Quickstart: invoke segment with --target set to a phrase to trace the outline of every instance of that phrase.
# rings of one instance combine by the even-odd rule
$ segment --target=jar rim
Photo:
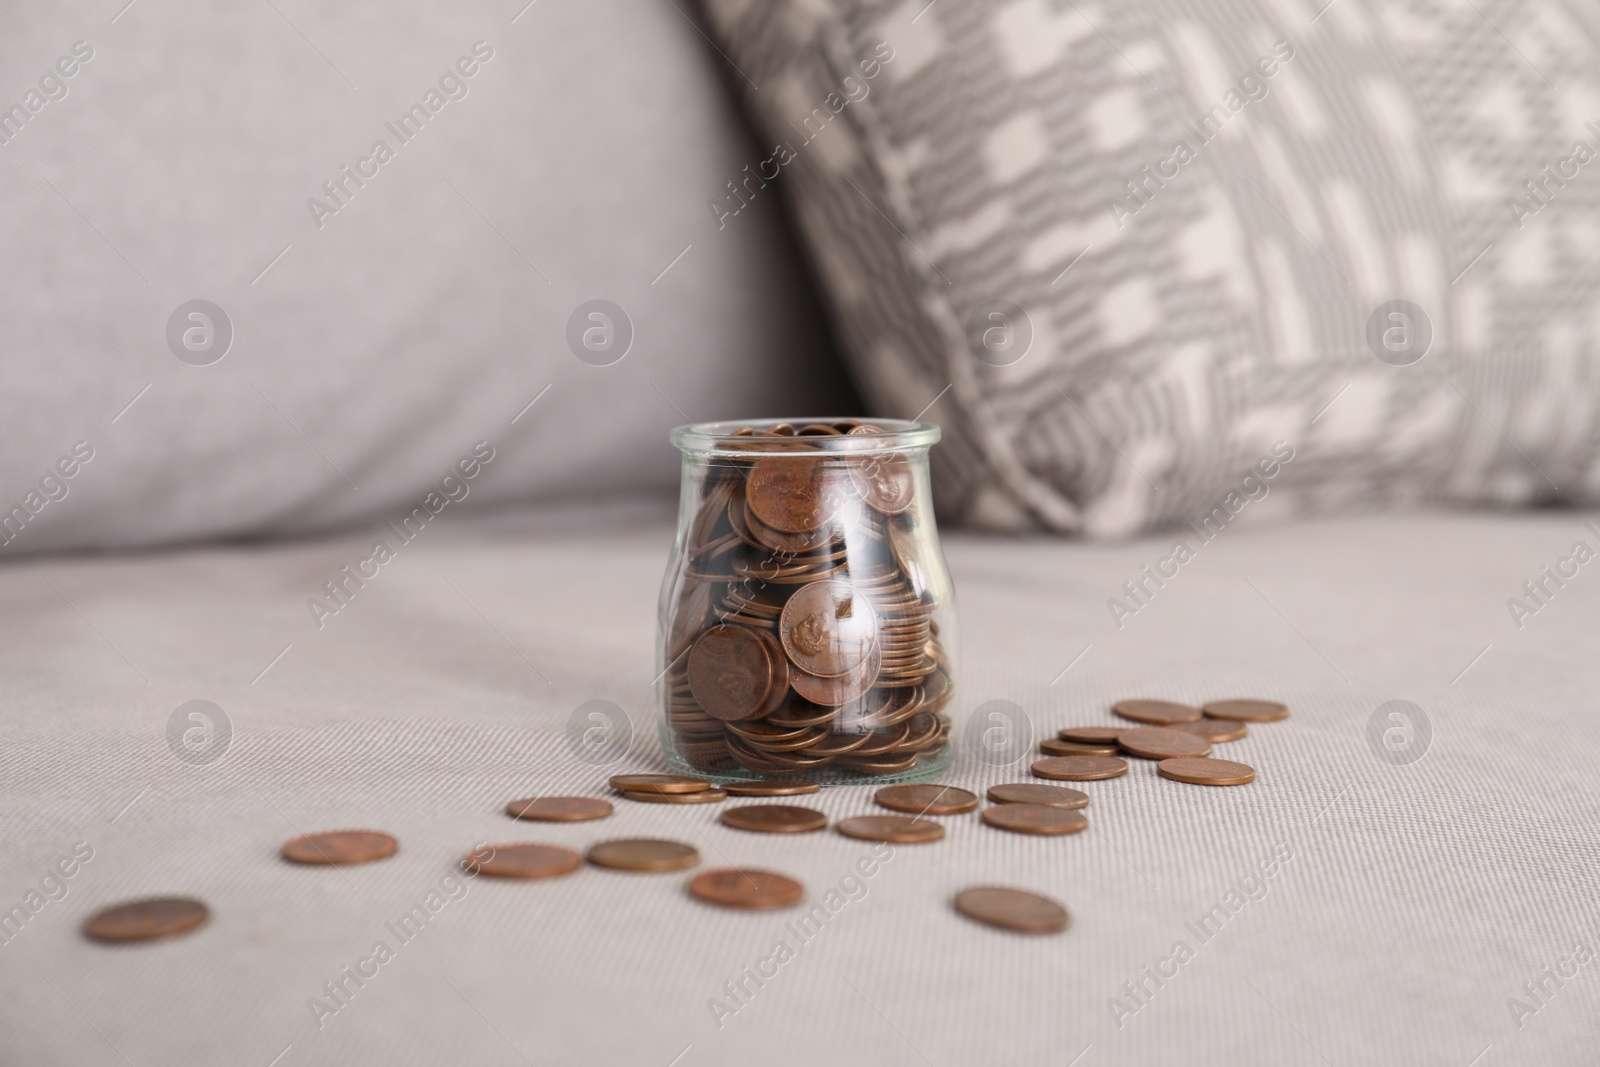
[[[734,431],[747,427],[761,430],[785,423],[798,427],[813,423],[834,423],[848,419],[870,424],[885,432],[874,434],[857,434],[821,435],[791,438],[799,446],[803,441],[804,451],[828,453],[861,454],[925,450],[940,440],[941,430],[937,424],[912,420],[833,416],[829,417],[800,417],[714,421],[678,426],[670,432],[670,441],[684,453],[702,455],[752,457],[749,435],[735,435]]]

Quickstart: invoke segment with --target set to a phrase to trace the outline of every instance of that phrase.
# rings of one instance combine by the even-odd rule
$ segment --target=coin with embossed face
[[[746,486],[746,505],[762,523],[784,533],[803,533],[819,529],[826,522],[830,495],[827,491],[830,469],[821,457],[801,455],[775,455],[762,458],[753,465]]]
[[[852,458],[848,468],[851,483],[867,504],[877,512],[888,515],[900,514],[909,508],[915,496],[915,481],[911,466],[904,455],[897,453]]]
[[[707,714],[725,721],[737,721],[757,716],[768,699],[773,673],[766,646],[756,633],[748,628],[726,624],[720,624],[705,631],[696,641],[688,656],[687,669],[688,682],[693,695]]]
[[[858,592],[848,581],[825,579],[802,586],[786,603],[779,620],[779,634],[784,648],[792,662],[802,670],[817,676],[834,677],[846,674],[862,663],[876,643],[876,614],[867,596]]]

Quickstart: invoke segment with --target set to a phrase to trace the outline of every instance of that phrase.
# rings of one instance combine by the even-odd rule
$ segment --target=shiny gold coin
[[[1248,727],[1243,723],[1217,719],[1208,718],[1195,722],[1177,724],[1171,728],[1185,731],[1205,738],[1212,743],[1227,742],[1241,739],[1248,735]]]
[[[672,841],[653,839],[619,839],[598,843],[589,849],[586,857],[590,863],[613,869],[646,872],[670,871],[692,867],[700,861],[699,853],[693,847]]]
[[[1211,750],[1211,743],[1204,738],[1185,731],[1162,727],[1143,727],[1124,731],[1119,736],[1119,744],[1123,750],[1135,756],[1159,760],[1173,758],[1206,756]]]
[[[1203,706],[1202,710],[1206,716],[1215,719],[1261,723],[1281,720],[1289,717],[1289,708],[1284,704],[1271,701],[1248,699],[1235,699],[1209,702]]]
[[[1059,729],[1058,736],[1060,740],[1079,744],[1102,745],[1115,745],[1117,736],[1123,728],[1119,727],[1067,727]]]
[[[1168,725],[1199,720],[1202,716],[1201,710],[1186,704],[1157,700],[1140,699],[1119,701],[1113,705],[1112,711],[1123,718],[1142,723],[1157,725]]]
[[[963,891],[955,897],[956,909],[968,917],[985,924],[1020,933],[1054,933],[1064,929],[1070,924],[1070,916],[1064,907],[1046,897],[1028,892],[1004,887],[974,887]]]
[[[187,898],[153,898],[128,902],[106,908],[86,920],[81,929],[84,935],[95,940],[110,942],[147,941],[186,933],[202,925],[209,917],[209,909],[200,901]]]
[[[858,816],[845,819],[836,824],[836,829],[846,836],[866,840],[896,843],[926,843],[942,839],[945,834],[944,827],[936,822],[899,815],[886,816]]]
[[[985,809],[981,816],[984,823],[999,829],[1034,835],[1062,835],[1078,832],[1088,827],[1088,820],[1081,812],[1050,805],[1015,803],[996,805]]]
[[[752,797],[785,796],[815,793],[820,791],[820,784],[813,781],[794,780],[789,781],[739,782],[726,783],[722,788],[731,796]]]
[[[775,804],[734,806],[720,814],[720,821],[726,826],[747,831],[769,833],[802,833],[823,829],[828,823],[827,815],[819,811],[795,805]]]
[[[1085,755],[1115,755],[1119,750],[1115,743],[1103,744],[1089,744],[1066,741],[1055,738],[1044,738],[1040,744],[1040,751],[1044,754],[1054,756]]]
[[[571,873],[581,865],[581,858],[577,852],[563,847],[529,843],[508,843],[480,847],[467,854],[461,863],[464,868],[474,873],[497,878],[530,880],[554,877]]]
[[[710,782],[704,779],[678,775],[658,774],[619,774],[611,777],[609,783],[612,788],[622,791],[680,794],[706,790],[710,788]]]
[[[975,794],[962,789],[931,784],[901,784],[884,787],[876,792],[875,799],[878,804],[891,809],[916,815],[948,815],[970,811],[978,807],[979,799]]]
[[[602,799],[587,797],[537,797],[512,801],[506,807],[506,813],[514,818],[537,821],[585,821],[609,816],[614,811],[612,803]]]
[[[1056,780],[1095,780],[1112,778],[1125,774],[1128,768],[1127,762],[1119,757],[1094,755],[1042,758],[1031,765],[1033,776]]]
[[[799,902],[805,893],[801,883],[786,876],[767,871],[727,868],[703,872],[689,881],[688,888],[690,894],[705,902],[726,907],[745,909],[767,909],[787,907]]]
[[[662,793],[635,791],[626,791],[622,794],[624,798],[640,802],[668,804],[695,804],[719,802],[726,799],[728,795],[723,789],[706,789],[691,793]]]
[[[998,804],[1037,804],[1054,806],[1072,810],[1084,808],[1090,803],[1090,797],[1081,791],[1066,787],[1029,783],[1005,783],[990,787],[987,792],[988,800]]]
[[[1254,780],[1255,770],[1245,764],[1232,761],[1206,758],[1174,758],[1161,761],[1157,767],[1159,775],[1173,780],[1194,784],[1216,786],[1229,786],[1246,784]]]
[[[282,846],[281,853],[284,858],[296,863],[318,865],[345,865],[362,863],[388,857],[397,851],[397,841],[391,836],[382,832],[359,830],[347,830],[310,834],[291,840]]]

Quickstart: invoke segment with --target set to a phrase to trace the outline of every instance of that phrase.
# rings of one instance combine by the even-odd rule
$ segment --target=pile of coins
[[[1245,785],[1255,780],[1254,768],[1239,762],[1210,758],[1213,745],[1246,737],[1249,723],[1264,723],[1288,718],[1289,708],[1280,702],[1250,699],[1215,700],[1200,707],[1160,700],[1138,699],[1118,701],[1111,709],[1117,716],[1143,725],[1139,727],[1062,727],[1057,737],[1041,741],[1040,750],[1048,757],[1033,763],[1032,772],[1036,777],[1057,780],[1093,780],[1117,777],[1129,771],[1125,755],[1158,761],[1158,775],[1179,782],[1212,786]]]
[[[678,550],[686,563],[665,607],[664,705],[674,749],[692,768],[711,772],[741,769],[772,777],[798,776],[832,766],[871,776],[904,774],[946,749],[951,726],[944,710],[955,694],[936,615],[943,590],[930,576],[943,573],[921,524],[914,471],[904,454],[869,451],[856,455],[823,451],[816,442],[825,437],[868,437],[885,432],[867,423],[844,422],[736,430],[725,447],[750,456],[722,456],[706,469],[696,513]]]

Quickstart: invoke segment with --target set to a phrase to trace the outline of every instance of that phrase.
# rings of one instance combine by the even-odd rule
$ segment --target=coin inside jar
[[[1204,738],[1213,743],[1227,742],[1241,739],[1247,736],[1248,728],[1244,723],[1212,718],[1207,718],[1196,722],[1176,724],[1171,728],[1185,731]]]
[[[876,619],[874,610],[867,596],[859,594],[849,582],[832,579],[823,579],[804,586],[793,594],[783,608],[779,622],[779,634],[784,649],[794,664],[807,673],[823,677],[836,677],[849,673],[861,664],[875,645]]]
[[[609,816],[614,811],[612,803],[602,799],[587,797],[537,797],[514,800],[506,805],[506,813],[512,817],[525,820],[562,822],[591,820]]]
[[[598,843],[589,849],[585,856],[591,864],[613,869],[644,872],[656,872],[676,870],[694,866],[700,861],[699,853],[693,847],[676,842],[657,839],[620,839]]]
[[[803,886],[798,881],[777,873],[758,870],[727,868],[703,872],[689,881],[688,890],[696,898],[711,904],[740,909],[766,909],[787,907],[799,902],[804,894]]]
[[[781,532],[802,533],[818,529],[827,519],[829,470],[824,460],[814,456],[794,455],[766,456],[752,465],[746,485],[746,504],[759,520]]]
[[[887,515],[900,514],[909,508],[915,496],[915,483],[911,468],[904,455],[897,453],[852,458],[848,466],[850,481],[865,502],[877,512]]]
[[[1184,704],[1159,700],[1138,699],[1119,701],[1113,705],[1113,712],[1119,716],[1134,721],[1154,725],[1168,725],[1199,720],[1202,716],[1200,709]]]
[[[613,775],[608,781],[612,788],[622,791],[668,793],[690,793],[710,789],[710,782],[705,779],[687,776],[664,774],[630,774]]]
[[[1064,929],[1070,924],[1070,916],[1066,909],[1054,901],[1041,895],[1005,887],[975,887],[962,891],[955,899],[955,906],[963,915],[985,924],[1020,933],[1054,933]]]
[[[998,804],[1042,804],[1076,810],[1085,807],[1090,803],[1090,797],[1081,791],[1067,787],[1030,783],[1005,783],[990,787],[987,792],[988,800]]]
[[[720,624],[703,632],[691,648],[687,663],[687,675],[689,687],[700,706],[707,714],[724,721],[738,721],[759,715],[768,699],[774,671],[766,646],[753,630],[728,624]]]
[[[1289,708],[1284,704],[1272,701],[1248,699],[1234,699],[1209,702],[1203,706],[1202,711],[1208,718],[1261,723],[1281,720],[1289,716]]]
[[[1119,745],[1124,751],[1139,757],[1159,760],[1171,758],[1205,756],[1211,751],[1211,744],[1206,739],[1184,731],[1162,727],[1143,727],[1124,731],[1119,736]]]
[[[970,811],[978,806],[979,800],[975,794],[959,788],[930,784],[901,784],[882,788],[875,793],[876,803],[891,809],[916,815],[947,815]]]
[[[925,843],[939,840],[945,836],[944,827],[936,822],[899,815],[886,816],[858,816],[845,819],[836,824],[836,829],[846,836],[866,840],[895,843]]]
[[[1031,771],[1036,777],[1058,780],[1096,780],[1116,777],[1127,773],[1128,765],[1121,757],[1094,755],[1051,757],[1039,760],[1032,764]]]
[[[347,830],[316,833],[296,838],[284,844],[281,849],[282,857],[298,864],[321,865],[343,865],[358,864],[388,857],[397,851],[397,841],[391,836],[382,832],[359,830]]]
[[[1158,773],[1162,776],[1176,781],[1207,786],[1228,786],[1248,784],[1254,780],[1255,770],[1245,764],[1232,761],[1207,758],[1174,758],[1161,761],[1157,766]]]
[[[828,824],[827,816],[820,811],[796,805],[768,804],[764,805],[744,805],[723,811],[719,821],[731,828],[763,833],[799,833],[820,830]]]
[[[1088,827],[1088,819],[1079,811],[1050,805],[1015,803],[996,805],[985,809],[981,816],[983,822],[998,829],[1034,835],[1062,835],[1078,832]]]
[[[731,796],[752,797],[785,796],[815,793],[820,791],[820,783],[813,781],[793,780],[791,781],[737,782],[726,783],[722,788]]]
[[[83,924],[82,933],[91,939],[108,942],[147,941],[186,933],[200,926],[208,919],[210,912],[204,903],[194,899],[173,897],[138,900],[111,906],[93,915]]]
[[[531,880],[554,877],[571,873],[581,865],[581,858],[577,852],[562,847],[529,843],[507,843],[480,847],[467,854],[461,865],[470,872],[496,878]]]

